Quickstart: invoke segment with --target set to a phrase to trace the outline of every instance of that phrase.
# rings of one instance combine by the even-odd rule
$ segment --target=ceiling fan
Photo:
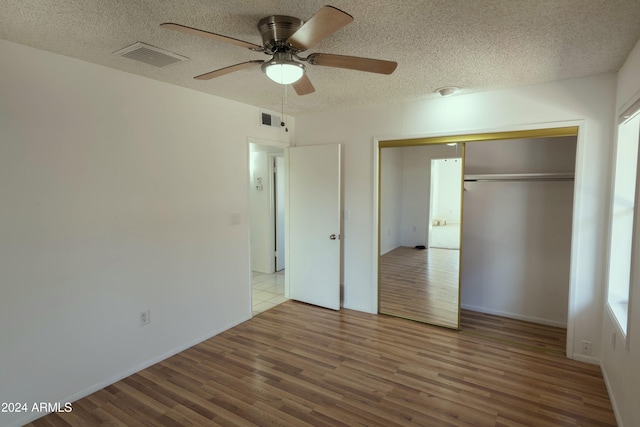
[[[206,80],[221,76],[229,73],[261,64],[262,71],[271,79],[280,84],[292,84],[297,95],[312,94],[315,90],[307,75],[304,63],[315,65],[349,69],[389,75],[397,68],[397,62],[376,59],[321,53],[313,53],[304,58],[298,55],[323,39],[332,34],[352,21],[352,16],[332,6],[324,6],[306,22],[298,18],[281,15],[272,15],[261,19],[257,25],[262,37],[263,46],[230,37],[174,23],[162,23],[161,27],[189,34],[196,35],[228,43],[272,56],[269,60],[253,60],[229,66],[194,77],[199,80]]]

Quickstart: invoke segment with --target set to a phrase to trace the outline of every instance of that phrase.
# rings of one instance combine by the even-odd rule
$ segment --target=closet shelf
[[[568,173],[534,173],[512,174],[469,174],[464,176],[464,181],[467,182],[501,181],[574,181],[574,175],[573,171]]]

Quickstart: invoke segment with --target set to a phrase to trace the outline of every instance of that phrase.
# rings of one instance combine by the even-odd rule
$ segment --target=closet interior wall
[[[574,185],[572,177],[575,169],[577,136],[474,142],[466,144],[462,244],[461,283],[461,308],[557,326],[566,327],[570,273],[571,238]]]

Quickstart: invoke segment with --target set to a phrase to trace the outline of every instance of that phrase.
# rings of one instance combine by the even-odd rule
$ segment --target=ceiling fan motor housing
[[[257,26],[261,34],[262,40],[265,47],[271,53],[282,50],[290,36],[294,34],[304,23],[304,21],[298,18],[284,15],[272,15],[261,19]]]
[[[341,68],[383,74],[391,74],[398,67],[396,62],[377,59],[319,53],[314,53],[305,58],[299,57],[298,54],[311,48],[319,42],[353,21],[353,17],[340,9],[328,5],[323,7],[306,21],[295,17],[284,15],[270,15],[259,20],[257,27],[262,37],[262,45],[259,45],[219,34],[170,22],[162,23],[161,27],[232,44],[256,52],[262,52],[272,57],[268,60],[250,60],[199,75],[193,78],[200,80],[207,80],[261,64],[262,70],[271,80],[283,85],[291,84],[298,95],[306,95],[316,91],[305,72],[306,68],[304,63],[327,67]]]

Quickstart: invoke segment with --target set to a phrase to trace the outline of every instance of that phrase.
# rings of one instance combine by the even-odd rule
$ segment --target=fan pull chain
[[[288,127],[286,126],[285,119],[284,104],[285,106],[286,93],[287,85],[281,85],[282,87],[282,94],[281,107],[281,111],[282,117],[281,126],[285,128],[285,132],[288,132]]]

